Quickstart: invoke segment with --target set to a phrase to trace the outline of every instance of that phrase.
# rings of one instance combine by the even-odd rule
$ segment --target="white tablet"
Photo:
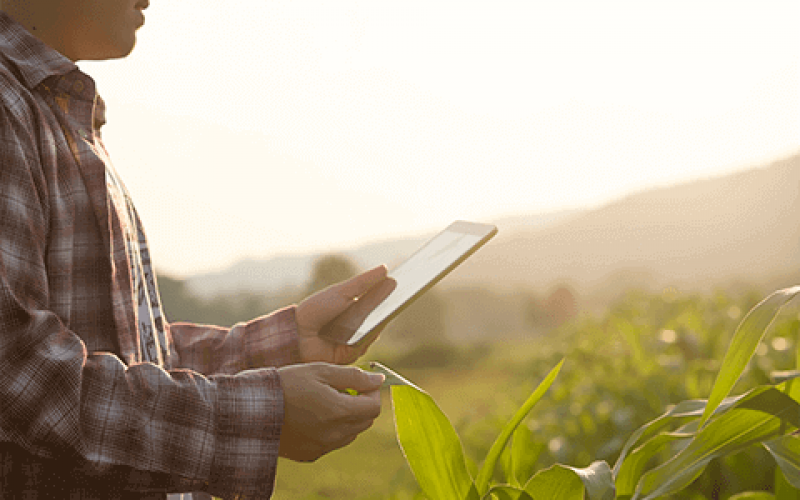
[[[383,326],[396,316],[422,294],[430,288],[477,250],[497,233],[497,228],[493,225],[462,221],[456,221],[427,242],[399,266],[389,272],[389,276],[395,279],[397,287],[365,319],[361,325],[346,343],[350,345],[356,344],[365,338],[376,328]]]

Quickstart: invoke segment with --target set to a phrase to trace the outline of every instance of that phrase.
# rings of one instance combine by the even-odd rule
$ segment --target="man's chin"
[[[95,61],[119,59],[127,57],[133,50],[135,46],[135,41],[132,43],[127,43],[108,48],[102,51],[93,52],[82,58],[82,60],[91,60]]]

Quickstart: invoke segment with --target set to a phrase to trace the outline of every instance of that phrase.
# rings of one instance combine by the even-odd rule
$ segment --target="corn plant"
[[[772,323],[784,306],[800,292],[800,286],[775,292],[754,307],[736,329],[707,400],[687,400],[671,407],[661,416],[639,428],[627,439],[613,468],[599,459],[583,469],[558,463],[535,474],[522,485],[515,474],[515,462],[521,460],[524,447],[507,449],[515,431],[554,382],[564,362],[558,363],[501,430],[474,478],[468,471],[461,442],[453,426],[429,394],[384,366],[373,362],[372,368],[384,372],[390,385],[397,437],[407,461],[424,495],[431,500],[529,500],[534,499],[645,500],[678,495],[697,478],[711,461],[757,445],[767,450],[777,465],[774,492],[742,492],[736,500],[758,500],[763,499],[796,500],[800,486],[800,390],[800,341],[796,357],[796,370],[777,374],[773,383],[756,387],[738,396],[729,396]],[[498,462],[502,462],[504,481],[493,483]]]

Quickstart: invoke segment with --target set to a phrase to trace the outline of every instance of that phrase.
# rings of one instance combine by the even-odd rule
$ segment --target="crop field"
[[[390,352],[381,352],[379,343],[369,356],[402,374],[427,392],[450,421],[462,443],[469,475],[476,477],[496,437],[534,389],[563,358],[564,362],[552,385],[513,433],[513,453],[506,449],[490,473],[491,484],[513,483],[521,487],[530,476],[557,463],[583,469],[598,460],[613,466],[631,435],[683,400],[708,399],[721,368],[736,330],[748,311],[767,295],[757,292],[732,295],[723,293],[691,296],[667,294],[630,293],[602,314],[583,316],[544,335],[522,340],[462,349],[442,367],[418,369],[406,358],[398,366]],[[307,465],[280,460],[274,499],[405,499],[424,498],[398,442],[389,390],[384,391],[383,411],[373,427],[348,446]],[[739,446],[730,453],[713,457],[679,492],[664,495],[671,498],[726,499],[743,492],[761,491],[769,495],[782,488],[780,498],[794,498],[765,447]],[[730,378],[730,395],[738,395],[763,384],[775,384],[775,376],[797,368],[797,338],[800,322],[796,300],[783,307],[763,338],[754,337],[754,355],[740,376]],[[649,466],[673,455],[675,445],[652,455]],[[495,498],[518,498],[499,491]]]

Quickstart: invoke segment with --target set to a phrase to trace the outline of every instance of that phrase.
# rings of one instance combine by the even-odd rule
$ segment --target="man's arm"
[[[208,325],[198,325],[182,322],[168,324],[168,331],[171,337],[172,359],[172,368],[190,369],[205,374],[235,374],[245,370],[269,367],[279,367],[300,362],[298,351],[297,325],[295,316],[296,308],[291,306],[248,322],[236,324],[231,329]]]
[[[46,260],[55,251],[62,252],[58,261],[68,266],[82,235],[64,231],[61,238],[53,238],[54,212],[68,217],[70,196],[58,183],[64,172],[42,165],[38,139],[46,149],[53,139],[35,138],[32,125],[0,105],[0,402],[0,441],[15,443],[33,455],[61,459],[93,477],[113,474],[133,490],[205,490],[223,497],[240,495],[244,498],[269,498],[273,486],[283,414],[283,396],[277,371],[271,369],[208,377],[186,370],[166,371],[150,363],[126,366],[114,353],[88,352],[79,335],[68,328],[66,320],[53,311],[53,303],[67,300],[64,289],[56,295],[49,285],[52,277],[70,270]]]
[[[207,374],[222,373],[233,374],[243,370],[267,367],[279,367],[296,363],[322,362],[336,364],[349,364],[360,358],[381,331],[376,331],[365,341],[356,346],[350,346],[343,343],[346,339],[332,339],[319,333],[326,327],[334,325],[337,332],[353,335],[367,315],[393,291],[396,285],[395,281],[387,276],[386,266],[378,266],[343,282],[331,286],[303,300],[296,306],[288,307],[246,323],[240,323],[229,329],[212,326],[172,323],[169,330],[172,336],[174,366],[198,371]]]

